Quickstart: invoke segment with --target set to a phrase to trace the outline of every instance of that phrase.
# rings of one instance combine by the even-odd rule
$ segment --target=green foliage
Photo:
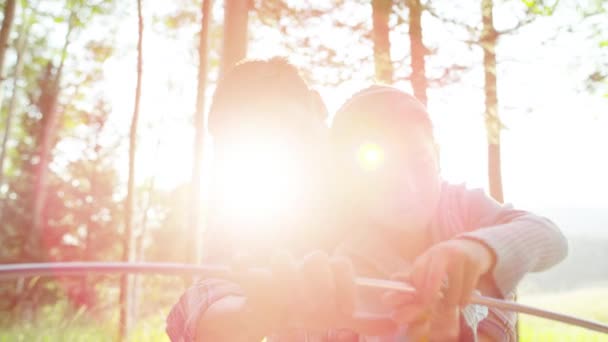
[[[560,1],[560,0],[545,1],[543,0],[521,0],[527,7],[532,14],[538,15],[549,16],[553,14]]]
[[[2,242],[1,263],[24,262],[36,260],[54,261],[89,260],[114,260],[119,252],[115,243],[120,237],[121,208],[115,198],[118,187],[118,175],[115,168],[115,145],[102,144],[101,139],[110,109],[101,95],[93,91],[102,77],[102,65],[113,53],[111,37],[106,36],[104,41],[88,40],[85,35],[97,18],[111,13],[115,1],[104,0],[94,3],[79,0],[62,3],[48,3],[44,6],[22,7],[27,12],[16,25],[32,25],[24,55],[24,69],[20,79],[17,99],[16,126],[11,132],[8,147],[5,179],[8,190],[1,200],[0,213],[3,224],[0,228],[0,238]],[[27,309],[28,302],[38,306],[64,298],[78,308],[93,303],[97,295],[92,285],[93,279],[63,283],[42,279],[32,279],[18,289],[14,281],[0,283],[0,309],[11,312]],[[32,224],[32,207],[37,166],[41,153],[41,139],[48,125],[54,107],[60,115],[50,144],[51,156],[46,199],[41,246],[44,252],[36,255],[25,249]],[[71,145],[81,147],[75,155],[72,148],[69,158],[52,159],[57,155],[62,156],[61,150],[67,138]],[[57,28],[65,28],[64,33],[55,34]],[[91,62],[82,63],[83,57]]]

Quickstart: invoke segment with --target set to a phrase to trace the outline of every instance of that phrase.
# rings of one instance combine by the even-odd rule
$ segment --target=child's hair
[[[383,85],[373,85],[356,93],[342,105],[333,118],[332,127],[332,137],[339,139],[350,136],[360,129],[367,130],[374,127],[390,127],[394,129],[405,130],[413,125],[418,125],[427,130],[431,138],[433,138],[433,129],[431,121],[425,106],[413,96],[394,87]]]
[[[217,86],[213,99],[208,118],[210,134],[220,134],[223,130],[240,124],[244,121],[262,125],[273,125],[277,123],[288,123],[292,120],[296,121],[304,118],[294,118],[289,111],[294,105],[302,107],[313,115],[320,115],[324,118],[314,118],[322,124],[327,112],[317,92],[311,91],[297,69],[284,58],[276,57],[267,60],[245,60],[239,63],[226,74]]]

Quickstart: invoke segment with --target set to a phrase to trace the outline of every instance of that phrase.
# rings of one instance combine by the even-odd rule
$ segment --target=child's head
[[[428,226],[438,204],[440,191],[439,160],[431,122],[425,107],[412,96],[393,87],[376,85],[358,92],[345,103],[335,115],[331,130],[331,135],[341,174],[338,179],[341,192],[346,194],[345,200],[353,201],[358,210],[366,215],[377,224],[389,228],[410,231],[417,231]]]
[[[251,248],[265,248],[259,243],[269,243],[280,229],[282,234],[300,234],[298,226],[303,217],[311,217],[317,200],[320,179],[323,175],[322,167],[324,160],[321,151],[326,149],[327,127],[325,123],[327,112],[318,93],[309,89],[296,68],[280,57],[267,60],[250,60],[239,63],[220,81],[215,92],[208,119],[209,130],[213,138],[214,155],[212,191],[212,213],[213,226],[223,226],[224,240],[238,245],[238,240],[248,240]],[[264,240],[256,243],[252,239]]]

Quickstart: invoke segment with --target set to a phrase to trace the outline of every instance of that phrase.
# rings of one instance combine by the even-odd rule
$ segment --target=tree
[[[7,0],[4,7],[4,15],[2,23],[0,30],[0,105],[3,99],[2,92],[2,83],[4,79],[4,61],[10,33],[15,13],[16,5],[16,0]]]
[[[220,71],[220,75],[222,75],[231,68],[239,61],[246,57],[247,53],[248,21],[250,5],[250,0],[225,0],[224,15],[224,34],[223,47]]]
[[[597,47],[600,52],[600,60],[596,62],[596,66],[587,76],[585,82],[586,89],[592,93],[598,93],[608,99],[608,28],[606,24],[608,16],[608,2],[599,0],[595,0],[587,4],[579,4],[578,10],[583,19],[583,23],[590,27],[591,34],[597,41]]]
[[[485,115],[488,144],[488,174],[490,195],[500,203],[504,202],[502,184],[500,139],[501,123],[498,114],[497,82],[496,71],[496,48],[498,35],[495,29],[493,19],[493,0],[481,0],[482,28],[480,44],[483,51],[484,79]]]
[[[425,58],[427,51],[423,43],[422,26],[421,20],[423,7],[420,0],[408,0],[407,3],[409,10],[409,31],[410,43],[411,65],[411,74],[410,78],[414,94],[414,96],[424,104],[427,105],[427,90],[428,84],[426,76]]]
[[[43,216],[43,209],[46,201],[48,180],[48,166],[50,162],[52,149],[56,142],[57,129],[61,114],[58,110],[58,99],[60,94],[61,80],[71,36],[76,23],[76,13],[75,9],[71,9],[71,13],[68,22],[68,28],[64,40],[59,66],[55,68],[52,62],[48,62],[45,70],[39,82],[40,90],[40,95],[38,99],[37,105],[42,116],[42,128],[40,133],[38,158],[35,169],[35,174],[33,192],[32,226],[30,234],[29,254],[36,255],[40,253],[40,248],[41,234],[44,217]]]
[[[496,48],[498,40],[501,35],[508,34],[514,32],[523,26],[532,22],[533,18],[538,15],[549,15],[553,13],[559,1],[550,6],[545,5],[542,1],[534,2],[536,1],[527,2],[528,10],[524,19],[520,21],[513,27],[507,30],[499,32],[495,29],[493,15],[494,5],[493,0],[481,0],[482,29],[479,40],[479,44],[483,51],[484,81],[485,115],[484,114],[487,133],[488,145],[488,178],[490,195],[500,203],[504,202],[503,188],[502,183],[501,148],[501,131],[503,127],[499,114],[499,107],[497,91],[497,65]]]
[[[4,185],[4,164],[7,152],[7,143],[11,133],[12,123],[17,102],[18,93],[18,82],[23,71],[24,59],[24,55],[27,44],[30,29],[33,19],[33,14],[31,17],[26,15],[26,10],[25,7],[22,11],[22,22],[19,31],[17,41],[15,46],[16,52],[16,61],[12,78],[12,93],[6,108],[6,118],[3,135],[2,142],[0,146],[0,186]],[[2,217],[2,207],[3,203],[0,203],[0,217]]]
[[[390,32],[389,21],[392,8],[392,0],[372,0],[372,11],[373,33],[374,56],[375,72],[377,81],[387,84],[393,84],[393,67],[391,57],[390,48],[391,48],[389,36]]]
[[[203,155],[205,140],[205,101],[208,66],[208,48],[209,28],[211,20],[211,0],[202,0],[201,11],[201,29],[199,35],[199,40],[198,55],[199,59],[198,72],[198,83],[194,121],[195,130],[194,149],[192,177],[191,222],[190,228],[193,230],[196,237],[195,242],[199,242],[203,234],[202,230],[201,209],[202,211],[201,201],[202,167],[204,155]],[[190,255],[188,259],[192,262],[198,262],[201,258],[201,251],[200,242],[194,248],[190,248]]]
[[[142,4],[142,0],[137,0],[138,29],[137,58],[137,77],[134,101],[134,107],[129,136],[129,170],[127,190],[127,196],[125,202],[125,226],[122,244],[122,260],[128,262],[131,257],[133,214],[135,197],[135,165],[137,134],[137,128],[138,124],[142,82],[143,46],[143,25]],[[129,322],[129,276],[123,273],[120,280],[120,289],[119,304],[120,308],[119,329],[119,340],[122,341],[126,339]]]

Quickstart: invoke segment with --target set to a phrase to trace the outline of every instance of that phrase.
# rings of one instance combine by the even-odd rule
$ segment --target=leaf
[[[91,11],[93,15],[98,14],[102,14],[103,12],[103,8],[99,5],[94,5],[91,9]]]
[[[599,47],[602,48],[608,47],[608,40],[604,40],[605,41],[601,41],[599,44]]]
[[[65,22],[65,18],[61,17],[56,17],[53,19],[55,23],[61,23]]]
[[[529,8],[535,7],[536,6],[536,2],[533,0],[522,0],[522,4],[523,3]]]

